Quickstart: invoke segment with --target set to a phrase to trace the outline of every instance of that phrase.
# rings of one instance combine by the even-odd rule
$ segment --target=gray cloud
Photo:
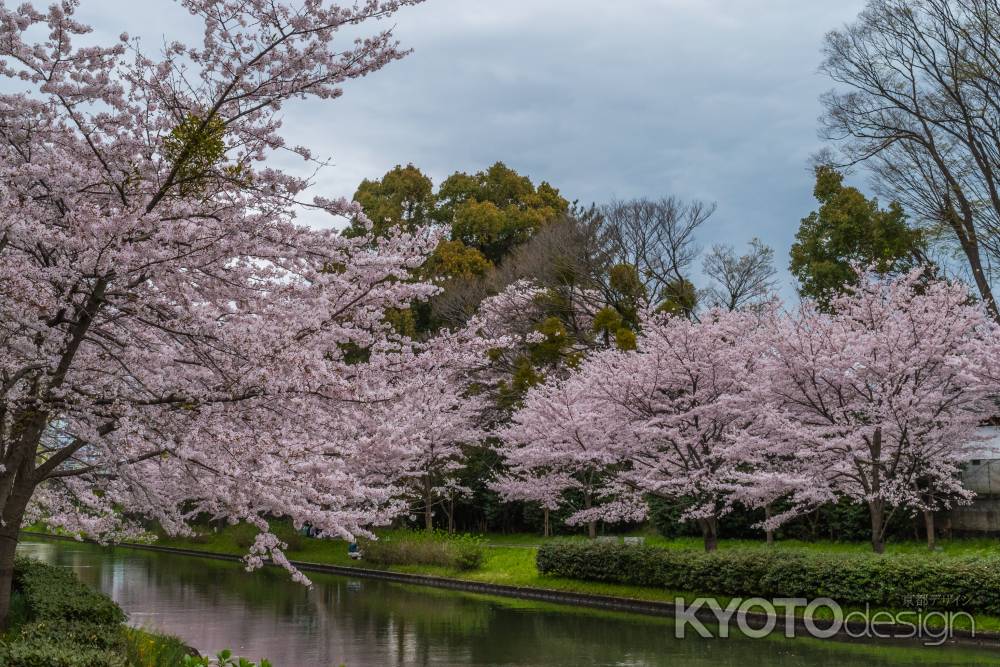
[[[382,71],[347,86],[344,97],[330,104],[305,103],[287,109],[286,124],[290,141],[314,147],[319,154],[332,156],[335,164],[320,175],[316,191],[331,195],[350,195],[362,177],[379,176],[397,163],[414,162],[438,182],[454,170],[478,170],[499,159],[534,179],[551,181],[568,197],[586,203],[617,197],[674,195],[718,202],[718,212],[701,238],[706,245],[720,240],[740,244],[757,235],[775,247],[782,270],[799,219],[813,208],[808,156],[820,146],[816,136],[817,96],[831,84],[816,72],[823,33],[853,19],[864,0],[502,0],[429,0],[392,18],[398,38],[415,53]],[[110,35],[125,29],[157,43],[164,37],[198,39],[188,16],[166,3],[84,0],[81,14]]]

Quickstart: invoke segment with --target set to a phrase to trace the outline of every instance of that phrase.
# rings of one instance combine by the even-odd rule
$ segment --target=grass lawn
[[[643,600],[673,602],[678,596],[690,600],[704,596],[704,592],[676,591],[664,589],[577,580],[539,574],[535,565],[536,547],[546,540],[533,534],[485,535],[487,545],[482,567],[476,570],[464,571],[437,566],[415,565],[397,565],[382,567],[348,558],[346,542],[338,540],[323,540],[306,538],[298,534],[288,524],[278,523],[274,527],[277,534],[289,544],[288,557],[299,561],[387,570],[406,573],[434,575],[469,581],[623,597]],[[160,545],[237,555],[245,554],[257,531],[248,525],[226,526],[216,532],[207,531],[195,539],[180,539],[161,536],[156,543]],[[959,555],[997,554],[1000,549],[1000,539],[955,539],[940,542],[939,551],[929,552],[925,544],[917,541],[887,544],[886,553],[921,554],[931,559]],[[870,546],[865,543],[778,541],[769,548],[763,541],[741,540],[719,540],[719,550],[774,550],[870,554]],[[702,544],[699,538],[666,539],[654,534],[635,533],[646,538],[646,544],[663,548],[702,550]],[[1000,617],[975,615],[977,631],[1000,632]],[[385,530],[378,533],[383,537],[402,536],[408,531]],[[730,598],[712,593],[722,606],[726,605]],[[583,536],[553,538],[586,540]],[[961,617],[956,624],[957,629],[963,627]]]

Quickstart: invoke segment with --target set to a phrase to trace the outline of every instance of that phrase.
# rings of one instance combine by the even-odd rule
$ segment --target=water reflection
[[[282,571],[270,570],[249,574],[233,563],[120,548],[107,549],[91,545],[52,541],[29,541],[21,544],[20,551],[50,563],[72,567],[81,579],[111,595],[128,613],[132,624],[177,635],[205,653],[230,646],[241,655],[270,658],[277,667],[326,667],[344,664],[353,667],[404,665],[567,665],[682,665],[723,667],[740,665],[823,666],[913,664],[931,665],[996,664],[995,654],[968,651],[919,649],[887,649],[800,640],[696,639],[675,640],[669,620],[488,597],[371,580],[311,574],[315,585],[311,590],[292,583]]]

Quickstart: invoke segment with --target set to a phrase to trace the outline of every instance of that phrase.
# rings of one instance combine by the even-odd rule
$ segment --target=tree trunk
[[[12,590],[14,557],[19,538],[19,532],[26,508],[34,492],[36,483],[35,454],[48,415],[40,415],[32,426],[22,432],[17,454],[10,460],[17,462],[5,470],[0,482],[0,546],[0,630],[4,630],[8,627]]]
[[[884,502],[880,501],[874,501],[869,503],[870,516],[871,520],[871,541],[873,552],[880,554],[884,553],[885,548],[884,539],[884,513],[885,509]]]
[[[718,533],[717,519],[714,517],[704,519],[698,519],[698,523],[702,531],[704,543],[705,552],[713,552],[717,549]]]
[[[6,630],[8,626],[12,590],[13,570],[15,552],[18,542],[17,532],[5,530],[0,535],[0,630]]]
[[[766,544],[770,546],[774,544],[774,531],[769,528],[766,531]],[[770,520],[773,514],[772,507],[770,504],[767,504],[764,509],[765,509],[765,519]]]
[[[597,533],[597,522],[592,520],[588,522],[588,535],[589,539],[596,539]],[[592,499],[590,491],[588,490],[584,492],[584,507],[588,510],[592,508]]]
[[[923,512],[926,531],[928,549],[933,551],[936,547],[936,542],[935,521],[934,512],[930,510],[924,510]]]
[[[425,505],[424,510],[425,530],[429,532],[433,532],[433,509],[432,486],[430,478],[428,476],[424,482],[424,501]]]
[[[963,227],[962,231],[958,231],[958,225],[952,224],[957,233],[962,248],[967,258],[974,280],[989,313],[995,321],[1000,322],[1000,313],[989,281],[983,269],[976,230],[970,219]]]
[[[33,461],[29,460],[23,462],[19,470],[21,474],[13,485],[13,489],[2,510],[2,527],[0,527],[0,630],[4,630],[8,627],[12,588],[14,557],[19,538],[19,531],[27,505],[34,491],[34,483],[29,475]]]
[[[547,508],[543,508],[543,537],[551,537],[550,514],[550,510]]]
[[[884,539],[885,525],[885,501],[881,496],[882,481],[880,468],[878,463],[882,457],[881,447],[882,441],[882,427],[877,427],[871,437],[871,442],[869,446],[871,459],[871,466],[870,497],[874,499],[869,501],[869,506],[872,532],[871,537],[872,548],[875,553],[882,554],[885,549]]]

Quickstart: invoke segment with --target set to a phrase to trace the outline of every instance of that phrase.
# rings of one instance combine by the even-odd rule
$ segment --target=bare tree
[[[967,271],[992,315],[1000,320],[991,285],[993,264],[1000,258],[1000,0],[872,0],[855,23],[826,36],[823,70],[846,89],[824,95],[826,137],[841,142],[849,162],[870,161],[881,191],[899,201],[928,228],[957,248]]]
[[[581,313],[594,312],[603,306],[602,296],[610,257],[601,236],[601,220],[595,209],[572,212],[541,227],[528,241],[514,249],[500,265],[482,277],[452,280],[445,284],[443,292],[432,300],[433,313],[436,319],[446,325],[455,326],[467,321],[484,298],[497,293],[518,280],[526,279],[560,297],[548,305],[550,311],[558,312],[577,338],[589,336],[589,329],[577,319]]]
[[[738,255],[732,245],[715,244],[705,258],[703,264],[703,271],[713,284],[706,289],[704,299],[710,307],[718,307],[733,311],[757,305],[766,300],[773,294],[777,283],[773,249],[754,237],[751,241],[749,250],[746,254]]]
[[[696,201],[685,203],[673,196],[654,200],[644,198],[625,201],[613,201],[600,209],[603,220],[604,238],[614,263],[629,264],[635,267],[643,283],[650,303],[659,303],[669,296],[671,287],[687,280],[686,273],[700,252],[695,240],[695,232],[715,212],[715,205]]]

